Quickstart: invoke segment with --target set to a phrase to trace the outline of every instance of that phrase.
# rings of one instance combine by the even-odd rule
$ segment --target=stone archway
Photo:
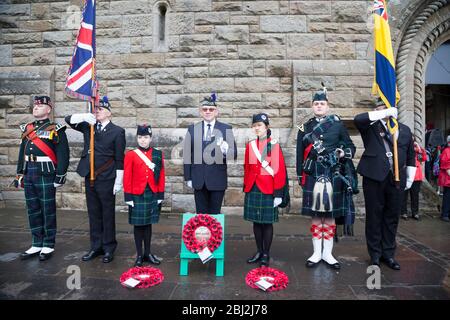
[[[419,143],[423,144],[425,135],[425,75],[426,67],[431,56],[435,49],[450,38],[450,0],[438,0],[436,1],[429,1],[417,10],[407,27],[400,41],[400,45],[397,54],[397,59],[396,63],[397,71],[397,82],[401,97],[399,104],[399,119],[412,128],[415,136]]]

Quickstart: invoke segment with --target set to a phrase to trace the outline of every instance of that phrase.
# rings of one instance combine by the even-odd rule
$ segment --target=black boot
[[[261,258],[260,266],[263,267],[263,266],[268,267],[269,265],[270,258],[268,254],[263,254]]]
[[[158,265],[162,262],[152,254],[147,254],[149,255],[144,255],[144,261],[149,262],[152,264],[157,265]]]
[[[137,256],[135,263],[134,267],[135,266],[136,267],[142,267],[143,263],[143,257],[141,256]]]
[[[256,254],[248,259],[247,258],[247,263],[252,264],[257,262],[261,260],[262,254],[260,252],[256,252]]]

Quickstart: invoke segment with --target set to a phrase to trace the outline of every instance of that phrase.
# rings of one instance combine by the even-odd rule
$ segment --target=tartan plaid
[[[336,225],[335,224],[331,225],[326,224],[322,224],[322,229],[321,229],[323,233],[323,238],[326,240],[330,240],[334,238],[335,233],[336,229]]]
[[[274,196],[271,194],[263,194],[256,185],[256,182],[250,191],[250,192],[245,193],[244,206],[244,219],[248,221],[267,224],[271,223],[278,222],[278,207],[274,208],[273,206],[274,202]]]
[[[157,201],[157,195],[151,191],[150,187],[147,185],[145,190],[142,195],[132,195],[134,204],[134,207],[129,207],[129,223],[133,225],[142,225],[155,224],[159,222],[159,218],[160,214],[159,207]]]
[[[355,214],[355,210],[353,200],[351,195],[347,194],[345,183],[338,177],[332,174],[331,170],[322,166],[316,162],[314,167],[315,175],[307,175],[305,185],[303,188],[302,215],[317,217],[333,218],[337,218],[345,216],[349,214]],[[313,191],[316,180],[316,178],[321,175],[328,176],[332,182],[333,192],[333,200],[332,198],[333,210],[330,212],[318,212],[312,209],[313,199]]]
[[[321,239],[322,239],[322,230],[321,225],[312,224],[310,230],[310,231],[312,234],[312,238]]]
[[[55,174],[45,176],[40,173],[40,163],[28,162],[27,172],[24,177],[24,187],[29,223],[32,235],[32,246],[54,248],[56,235],[56,205],[55,194],[56,190],[54,186]]]

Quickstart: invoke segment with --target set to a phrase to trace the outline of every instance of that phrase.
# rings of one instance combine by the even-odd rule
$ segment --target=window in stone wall
[[[168,52],[168,31],[167,20],[169,9],[169,5],[165,2],[157,2],[154,7],[153,10],[153,52]]]

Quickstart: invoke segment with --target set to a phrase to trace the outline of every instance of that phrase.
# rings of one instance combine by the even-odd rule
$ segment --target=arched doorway
[[[450,40],[450,0],[426,0],[410,15],[402,26],[403,31],[399,36],[395,47],[398,48],[396,56],[396,61],[397,83],[401,98],[398,105],[399,111],[399,120],[409,126],[413,131],[416,141],[423,146],[425,143],[425,138],[427,117],[426,98],[426,70],[433,53],[443,44]],[[423,189],[432,203],[440,203],[440,199],[436,196],[436,190],[426,180]]]
[[[439,149],[445,142],[445,137],[450,134],[450,58],[450,40],[447,41],[437,48],[430,58],[426,68],[425,81],[425,120],[426,124],[425,143],[432,161],[427,162],[425,169],[425,174],[428,181],[436,186],[437,177],[432,174],[432,164],[439,153]]]
[[[436,1],[425,1],[423,5],[417,9],[410,19],[400,40],[396,57],[397,77],[397,82],[401,97],[398,105],[399,109],[399,119],[412,128],[416,139],[420,144],[425,145],[426,113],[426,81],[425,76],[427,66],[433,54],[437,48],[450,39],[450,0],[438,0]]]

